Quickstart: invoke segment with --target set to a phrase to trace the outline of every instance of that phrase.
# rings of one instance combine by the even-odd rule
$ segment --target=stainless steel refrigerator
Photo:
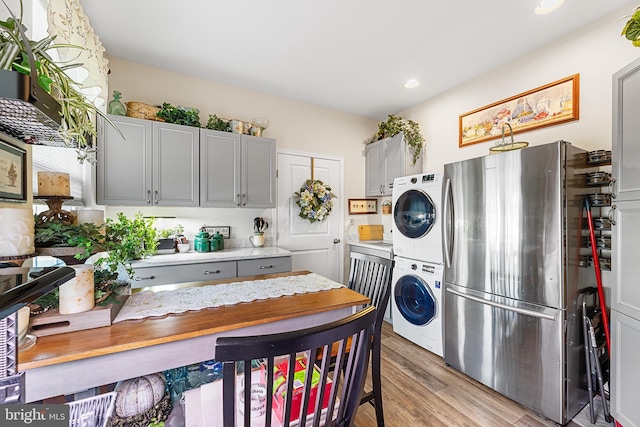
[[[581,213],[585,195],[584,174],[586,170],[585,152],[564,141],[556,142],[445,165],[443,250],[445,257],[445,362],[497,391],[560,424],[565,424],[583,408],[588,399],[584,384],[584,354],[581,342],[582,322],[575,300],[581,288],[594,285],[593,272],[579,266],[581,235]]]

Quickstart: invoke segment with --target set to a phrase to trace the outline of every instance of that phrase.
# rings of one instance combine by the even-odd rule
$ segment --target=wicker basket
[[[102,427],[110,426],[115,403],[117,392],[110,392],[92,397],[75,401],[68,403],[70,407],[70,427],[79,427],[91,425],[91,426]]]
[[[147,104],[139,102],[131,101],[133,102],[127,102],[127,116],[135,118],[160,121],[164,121],[163,119],[157,116],[157,112],[159,112],[160,108]]]

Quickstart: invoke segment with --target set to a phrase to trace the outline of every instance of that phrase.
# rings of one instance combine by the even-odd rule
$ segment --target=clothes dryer
[[[392,193],[392,238],[394,255],[406,258],[441,264],[443,260],[442,243],[442,214],[441,210],[442,202],[443,182],[441,173],[426,173],[395,178]]]
[[[394,332],[406,338],[420,346],[438,355],[443,357],[443,302],[442,298],[443,266],[439,264],[413,260],[400,257],[394,257],[395,262],[393,271],[391,303]]]

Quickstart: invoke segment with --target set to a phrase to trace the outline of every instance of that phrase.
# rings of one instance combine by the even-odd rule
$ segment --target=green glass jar
[[[108,107],[108,113],[114,115],[126,116],[126,109],[124,105],[120,100],[121,93],[115,89],[113,92],[113,100],[109,102]]]
[[[194,250],[197,252],[210,252],[210,234],[204,231],[199,231],[196,235],[194,239]]]

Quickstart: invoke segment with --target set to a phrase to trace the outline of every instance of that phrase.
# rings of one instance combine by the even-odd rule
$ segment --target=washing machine
[[[394,255],[406,258],[430,262],[438,264],[443,263],[442,234],[442,225],[443,221],[441,208],[442,204],[443,181],[442,173],[425,173],[395,178],[392,193],[392,239]]]
[[[443,265],[398,257],[394,257],[393,282],[391,301],[393,329],[396,333],[424,348],[442,357],[443,353],[443,302],[442,297],[443,275]]]

